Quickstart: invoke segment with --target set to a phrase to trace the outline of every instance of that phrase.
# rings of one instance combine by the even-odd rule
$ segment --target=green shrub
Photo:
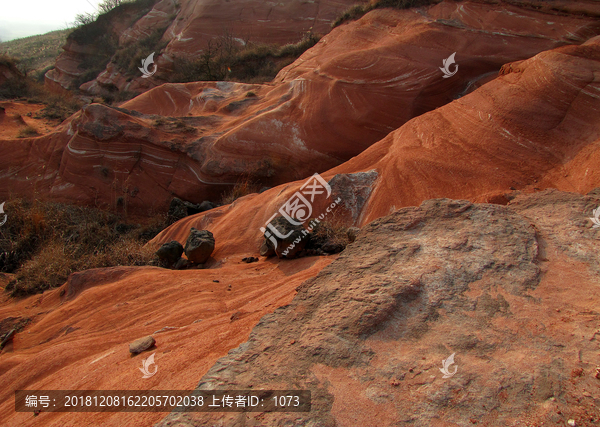
[[[162,27],[154,30],[151,35],[143,39],[141,39],[125,47],[118,50],[111,61],[118,65],[121,71],[126,75],[140,74],[137,68],[141,66],[141,61],[153,52],[161,52],[167,45],[169,41],[163,41],[161,40],[165,32],[168,27]]]

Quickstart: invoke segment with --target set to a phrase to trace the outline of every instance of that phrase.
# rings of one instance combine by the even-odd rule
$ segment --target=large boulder
[[[203,264],[208,260],[215,248],[215,240],[213,234],[207,230],[199,230],[195,228],[191,228],[184,250],[187,257],[190,262],[196,264]]]
[[[280,258],[286,258],[290,259],[295,257],[298,253],[304,249],[308,240],[306,237],[309,233],[300,225],[291,224],[285,217],[278,216],[268,224],[264,233],[265,240],[260,249],[260,255],[265,256],[277,255]]]
[[[182,253],[183,255],[184,250],[183,246],[177,241],[174,240],[169,242],[162,245],[156,252],[156,254],[160,260],[162,264],[163,264],[169,267],[173,266],[176,262],[180,260]]]

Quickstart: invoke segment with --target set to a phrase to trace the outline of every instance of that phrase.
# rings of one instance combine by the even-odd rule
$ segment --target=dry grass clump
[[[348,227],[332,219],[329,221],[326,220],[321,222],[315,227],[313,229],[311,237],[311,241],[319,247],[328,246],[332,247],[337,246],[343,249],[350,243],[348,236]]]
[[[27,125],[19,130],[17,137],[20,138],[25,138],[29,137],[38,136],[39,134],[37,130],[31,126]]]
[[[96,209],[40,201],[32,202],[18,199],[6,202],[4,209],[9,218],[0,229],[0,271],[15,274],[15,279],[5,288],[14,296],[18,296],[37,293],[62,285],[71,273],[92,268],[126,265],[146,265],[153,259],[153,251],[143,246],[165,227],[165,218],[158,218],[144,225],[126,223],[117,215]]]
[[[81,108],[83,104],[72,92],[65,92],[61,94],[56,94],[49,91],[45,88],[43,84],[28,77],[19,71],[17,67],[19,60],[5,55],[0,55],[0,65],[8,68],[14,76],[4,81],[0,86],[0,99],[9,99],[24,98],[31,102],[45,104],[47,106],[38,114],[41,117],[63,121]],[[36,136],[31,129],[23,129],[19,137]]]
[[[220,204],[223,205],[231,204],[232,203],[239,198],[251,194],[256,193],[260,190],[259,185],[254,182],[250,177],[243,177],[229,190],[225,191],[222,195],[220,200]]]

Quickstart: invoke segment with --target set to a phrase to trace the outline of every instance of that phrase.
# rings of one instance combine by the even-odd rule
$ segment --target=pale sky
[[[65,29],[73,23],[77,14],[96,11],[96,7],[100,0],[0,0],[0,40],[5,41],[40,34],[59,29]]]

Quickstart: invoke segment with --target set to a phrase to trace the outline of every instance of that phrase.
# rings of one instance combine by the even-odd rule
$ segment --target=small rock
[[[187,216],[195,214],[200,212],[200,206],[183,200],[176,197],[171,200],[168,212],[168,218],[170,223],[175,222]]]
[[[334,242],[327,242],[322,246],[322,250],[327,253],[331,254],[335,254],[340,252],[344,250],[345,249],[345,245],[339,242],[332,241]]]
[[[349,242],[351,243],[355,241],[357,236],[360,231],[360,228],[356,227],[349,227],[346,232]]]
[[[147,337],[140,338],[136,340],[129,345],[129,351],[133,354],[137,354],[142,352],[152,347],[155,343],[155,339],[151,336],[145,336]]]
[[[258,258],[254,257],[246,257],[242,259],[242,262],[249,263],[258,262],[259,260]]]
[[[7,343],[13,339],[15,332],[16,334],[16,329],[13,328],[6,334],[0,343],[0,349],[4,348],[4,347]]]
[[[161,261],[166,265],[171,266],[179,261],[184,251],[183,246],[177,241],[174,240],[169,242],[162,245],[156,252],[156,254]]]
[[[204,202],[200,203],[198,207],[200,212],[201,212],[207,211],[213,209],[218,206],[209,201],[202,201]]]
[[[173,269],[178,270],[182,270],[187,268],[189,264],[189,261],[183,258],[181,258],[173,265]]]
[[[575,420],[571,419],[570,418],[567,422],[567,425],[571,427],[576,427],[576,423]]]
[[[574,377],[579,377],[583,375],[584,371],[582,368],[576,368],[571,371],[571,377],[576,378]]]
[[[215,247],[215,240],[213,234],[207,230],[199,230],[195,228],[191,228],[184,250],[189,261],[195,264],[204,264],[210,257]]]
[[[232,322],[238,319],[239,319],[241,313],[238,311],[234,313],[230,316],[230,321],[232,321]]]
[[[213,280],[214,283],[220,283],[220,281],[218,280]]]
[[[266,244],[266,242],[261,245],[259,252],[261,256],[269,257],[275,255],[275,251],[273,247]]]
[[[303,250],[307,243],[306,232],[303,226],[292,224],[284,217],[279,216],[271,220],[264,234],[265,239],[260,249],[261,256],[270,256],[266,254],[275,254],[280,258],[286,258],[288,259],[295,258],[297,254]],[[273,239],[276,243],[276,246],[273,242]],[[283,238],[279,236],[284,236]]]

